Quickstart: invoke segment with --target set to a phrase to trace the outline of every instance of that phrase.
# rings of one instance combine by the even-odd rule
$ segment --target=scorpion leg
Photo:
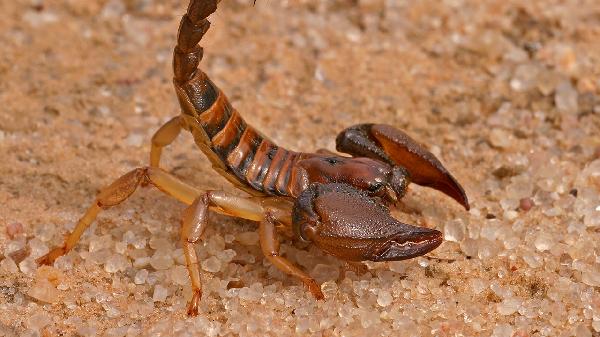
[[[192,297],[188,305],[187,314],[195,317],[198,313],[198,308],[202,293],[202,288],[200,276],[198,257],[196,252],[194,246],[199,240],[207,225],[208,201],[208,196],[206,194],[196,199],[185,211],[182,218],[181,237],[181,242],[192,286]]]
[[[276,207],[265,212],[262,203],[248,198],[233,196],[221,191],[210,191],[197,197],[194,201],[184,212],[182,223],[181,240],[192,285],[193,294],[188,306],[187,314],[193,316],[197,315],[202,292],[197,256],[194,246],[200,239],[207,225],[207,214],[209,207],[215,210],[225,214],[256,221],[261,221],[259,227],[259,233],[262,250],[267,259],[283,272],[296,277],[306,284],[313,295],[318,299],[324,298],[319,286],[314,279],[290,262],[279,255],[279,243],[276,235],[275,221],[285,223],[290,221],[289,216]]]
[[[59,257],[69,252],[76,244],[83,233],[95,219],[100,211],[119,204],[128,198],[139,186],[150,183],[165,193],[188,205],[192,204],[197,197],[201,195],[201,191],[183,182],[172,175],[158,168],[144,167],[132,170],[119,178],[110,185],[102,190],[97,196],[95,201],[88,209],[84,215],[78,222],[75,228],[67,237],[63,245],[52,250],[37,260],[38,264],[51,264]],[[244,198],[227,196],[224,192],[210,192],[211,200],[217,207],[216,211],[230,215],[257,221],[262,220],[262,207],[249,199]]]
[[[293,276],[301,280],[309,289],[315,298],[319,300],[324,299],[324,296],[318,283],[305,272],[288,260],[281,256],[279,252],[280,244],[278,240],[274,220],[268,212],[260,223],[259,228],[259,234],[261,249],[266,258],[276,267],[281,271],[291,276]]]
[[[382,124],[359,124],[343,130],[336,138],[336,150],[356,156],[365,156],[386,162],[391,165],[401,166],[409,172],[411,181],[417,184],[433,188],[442,192],[454,199],[468,210],[469,206],[468,199],[462,187],[435,156],[405,133],[391,126]]]
[[[261,231],[269,235],[261,235],[261,244],[273,253],[266,257],[283,271],[299,278],[308,285],[312,293],[318,298],[323,298],[318,285],[305,273],[283,258],[278,255],[278,243],[275,243],[274,225],[271,220],[265,221],[265,208],[262,203],[268,204],[268,197],[262,202],[255,198],[250,198],[234,196],[222,191],[214,191],[202,192],[161,169],[152,167],[145,167],[132,170],[119,178],[107,187],[101,190],[96,199],[76,225],[75,229],[68,235],[63,245],[55,248],[45,255],[36,260],[38,264],[52,264],[59,257],[69,252],[77,243],[83,233],[96,218],[100,211],[120,204],[133,194],[138,187],[151,184],[163,192],[190,206],[184,212],[181,223],[181,239],[187,266],[194,292],[188,308],[188,313],[196,316],[202,292],[197,256],[193,245],[198,242],[207,224],[206,210],[210,209],[228,215],[255,221],[261,221]],[[276,207],[267,214],[273,214],[269,219],[275,218],[282,223],[290,223],[289,214]]]
[[[176,138],[180,133],[182,127],[181,124],[181,116],[176,116],[168,121],[157,130],[153,136],[151,141],[150,162],[150,166],[155,167],[159,166],[160,159],[163,147],[170,145]]]
[[[100,211],[117,205],[124,201],[136,190],[138,186],[151,183],[164,192],[188,204],[192,203],[194,199],[200,192],[194,188],[180,181],[171,175],[157,168],[151,168],[147,167],[134,169],[119,178],[110,185],[102,190],[97,196],[95,201],[88,209],[84,215],[78,222],[75,228],[67,237],[63,245],[52,250],[47,254],[41,257],[36,261],[40,264],[51,264],[59,257],[69,252],[76,244],[83,233],[95,219]]]

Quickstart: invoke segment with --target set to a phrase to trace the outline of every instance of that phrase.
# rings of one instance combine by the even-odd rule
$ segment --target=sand
[[[482,336],[600,336],[600,3],[592,0],[540,1],[379,1],[256,1],[224,1],[211,20],[213,25],[202,43],[206,54],[201,66],[249,122],[281,145],[298,150],[333,149],[336,133],[352,124],[366,122],[386,123],[402,129],[430,148],[464,186],[473,207],[468,212],[439,192],[413,186],[394,215],[403,221],[444,231],[445,243],[426,256],[402,262],[367,263],[368,271],[360,272],[314,248],[284,239],[281,252],[321,282],[326,301],[315,301],[300,283],[278,271],[262,257],[252,222],[215,215],[199,249],[205,291],[198,318],[187,318],[184,311],[190,292],[178,235],[182,205],[150,187],[139,190],[126,203],[102,213],[74,250],[51,267],[37,268],[33,260],[60,243],[103,186],[131,169],[148,164],[150,135],[163,123],[180,112],[172,86],[171,55],[178,23],[187,1],[125,0],[93,1],[61,0],[0,1],[0,259],[0,336]],[[215,173],[188,134],[183,134],[164,153],[162,167],[200,189],[219,189],[244,195]]]

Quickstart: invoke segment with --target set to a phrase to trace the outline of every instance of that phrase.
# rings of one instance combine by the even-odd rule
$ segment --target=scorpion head
[[[442,234],[436,230],[408,225],[398,221],[391,216],[387,208],[373,199],[367,194],[348,185],[339,183],[325,184],[313,183],[297,198],[292,215],[294,232],[301,239],[312,242],[328,254],[350,261],[386,261],[407,259],[425,254],[439,246],[442,241]]]
[[[405,194],[409,181],[407,172],[404,168],[397,166],[393,167],[384,162],[365,157],[357,158],[353,158],[337,156],[315,156],[299,161],[298,168],[302,171],[301,176],[305,179],[300,179],[302,186],[299,187],[299,191],[305,190],[308,185],[315,182],[324,184],[333,183],[342,183],[350,185],[357,189],[364,191],[371,197],[378,197],[389,203],[394,203]]]

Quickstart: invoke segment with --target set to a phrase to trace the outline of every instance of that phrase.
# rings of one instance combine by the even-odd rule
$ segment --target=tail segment
[[[183,112],[182,117],[184,128],[190,130],[194,136],[196,142],[215,166],[223,168],[222,174],[228,179],[237,184],[246,186],[253,190],[272,195],[290,195],[291,188],[290,184],[294,162],[299,158],[297,153],[278,146],[263,136],[251,126],[246,123],[237,110],[232,107],[225,96],[198,67],[203,55],[203,48],[197,45],[211,25],[207,17],[216,11],[219,0],[191,0],[187,11],[181,20],[178,33],[177,44],[174,50],[173,61],[175,89]]]
[[[210,27],[210,23],[206,18],[216,11],[218,0],[191,0],[187,12],[183,17],[180,23],[177,40],[177,45],[174,50],[173,63],[175,83],[182,85],[194,77],[198,68],[199,63],[203,56],[203,48],[197,45]]]

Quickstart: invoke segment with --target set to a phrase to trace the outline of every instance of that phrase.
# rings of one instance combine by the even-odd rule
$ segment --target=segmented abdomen
[[[207,145],[223,164],[241,183],[246,184],[259,191],[271,195],[278,195],[291,196],[291,187],[289,186],[294,162],[300,159],[300,154],[276,145],[271,141],[267,139],[251,126],[246,123],[237,110],[232,107],[225,96],[208,78],[205,74],[197,74],[196,77],[181,87],[195,110],[196,120],[205,132],[209,141]]]

